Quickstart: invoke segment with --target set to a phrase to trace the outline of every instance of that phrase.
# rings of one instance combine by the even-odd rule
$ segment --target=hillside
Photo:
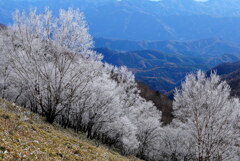
[[[23,108],[2,100],[0,100],[0,124],[4,126],[0,126],[0,160],[73,160],[90,161],[94,160],[103,161],[136,161],[139,159],[133,158],[127,158],[122,156],[116,152],[110,150],[96,142],[87,140],[83,134],[79,134],[75,133],[71,130],[64,129],[56,125],[53,126],[45,122],[41,116],[34,114],[27,110]]]
[[[138,88],[141,90],[140,95],[147,100],[148,100],[152,101],[159,111],[160,110],[162,113],[162,120],[163,124],[167,124],[171,123],[171,122],[173,118],[172,111],[173,113],[172,105],[172,101],[168,99],[165,95],[157,91],[154,91],[144,84],[139,82],[138,83]]]

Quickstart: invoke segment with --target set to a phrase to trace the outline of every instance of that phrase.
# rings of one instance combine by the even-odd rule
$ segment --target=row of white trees
[[[14,18],[14,24],[6,29],[0,32],[0,96],[4,98],[29,108],[33,111],[45,116],[49,123],[57,122],[64,127],[70,127],[77,131],[86,132],[87,137],[98,139],[107,144],[116,147],[124,154],[133,154],[147,160],[190,160],[209,161],[236,160],[238,156],[239,126],[239,104],[238,99],[230,98],[230,88],[225,82],[221,82],[218,76],[213,73],[209,79],[203,72],[198,72],[197,75],[192,74],[188,76],[181,89],[176,91],[174,104],[173,104],[175,119],[170,125],[162,128],[161,119],[161,112],[156,109],[152,102],[147,101],[139,95],[139,91],[133,75],[124,67],[115,67],[101,62],[102,56],[91,50],[93,43],[86,24],[84,17],[80,11],[70,9],[66,11],[60,10],[58,17],[53,17],[51,11],[46,9],[44,13],[38,15],[34,9],[28,13],[16,11]]]

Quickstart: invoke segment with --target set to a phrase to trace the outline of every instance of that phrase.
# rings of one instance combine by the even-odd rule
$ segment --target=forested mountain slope
[[[170,100],[163,94],[157,91],[154,91],[146,85],[140,82],[138,82],[138,87],[141,92],[140,93],[141,96],[147,100],[152,101],[159,111],[160,110],[162,113],[162,121],[164,125],[169,124],[170,124],[173,118],[173,116],[172,111],[173,113],[172,104],[172,100]]]
[[[171,53],[154,50],[147,50],[125,51],[118,51],[105,48],[97,48],[94,50],[104,55],[103,61],[118,66],[127,66],[130,70],[134,72],[137,80],[144,83],[154,90],[162,91],[160,92],[164,93],[169,92],[177,86],[179,86],[181,82],[185,77],[187,73],[193,72],[199,69],[208,70],[215,66],[224,62],[232,62],[240,59],[240,55],[238,54],[209,55],[201,54],[196,55],[194,54],[190,55],[185,55],[177,52],[175,53]],[[207,52],[209,54],[212,52]]]

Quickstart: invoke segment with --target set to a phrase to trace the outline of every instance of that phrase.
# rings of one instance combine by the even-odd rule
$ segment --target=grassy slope
[[[90,141],[85,138],[83,134],[76,134],[71,130],[67,129],[63,129],[57,125],[53,126],[43,121],[43,118],[36,114],[34,114],[23,108],[2,100],[0,100],[0,160],[46,160],[51,161],[60,160],[64,160],[99,161],[135,161],[139,160],[133,157],[129,158],[125,157],[102,146],[97,146],[94,141]]]

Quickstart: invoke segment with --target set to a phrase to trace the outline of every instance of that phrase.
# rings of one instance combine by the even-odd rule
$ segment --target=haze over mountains
[[[181,41],[170,40],[168,41],[135,41],[123,40],[113,39],[99,38],[95,38],[94,40],[96,49],[97,48],[103,48],[103,47],[115,50],[124,51],[145,50],[158,50],[166,53],[173,54],[191,55],[192,56],[207,55],[215,56],[227,54],[236,54],[240,53],[240,47],[238,44],[220,39],[215,38],[204,39],[193,41],[185,41],[187,42]]]
[[[132,71],[135,73],[137,80],[143,82],[153,89],[166,93],[181,84],[187,74],[199,69],[206,70],[210,69],[215,66],[222,63],[227,62],[232,62],[240,60],[240,54],[232,54],[206,55],[210,53],[199,55],[184,55],[176,52],[168,53],[162,52],[155,50],[147,50],[125,51],[118,51],[105,48],[96,48],[95,50],[100,53],[104,54],[104,61],[119,66],[123,65],[128,67]]]
[[[145,83],[153,89],[166,93],[178,86],[187,74],[198,69],[208,70],[217,65],[227,62],[232,62],[240,60],[240,0],[209,0],[206,2],[199,2],[192,0],[163,0],[159,1],[141,0],[53,0],[49,1],[41,0],[0,0],[0,23],[8,24],[11,23],[11,13],[16,9],[27,9],[37,7],[39,12],[43,11],[45,7],[49,7],[55,15],[60,8],[66,9],[70,7],[79,9],[84,12],[87,21],[89,25],[91,35],[95,38],[95,43],[96,51],[101,52],[105,56],[104,61],[118,66],[125,65],[136,74],[136,78],[140,81]]]
[[[0,3],[1,8],[0,13],[1,21],[6,24],[10,23],[11,12],[17,8],[20,9],[27,9],[30,7],[37,7],[41,12],[47,5],[55,14],[59,8],[66,8],[70,7],[77,8],[84,12],[89,23],[91,34],[95,37],[100,37],[133,40],[193,40],[209,38],[221,38],[225,40],[233,41],[239,43],[240,41],[240,33],[238,31],[240,27],[240,0],[210,0],[207,2],[198,2],[191,0],[164,0],[156,2],[145,0],[100,0],[53,0],[49,1],[39,0],[2,0]]]
[[[106,0],[102,1],[94,0],[64,0],[47,2],[43,0],[5,0],[0,2],[0,18],[6,17],[2,26],[0,21],[0,123],[5,124],[5,129],[0,128],[3,138],[3,145],[0,145],[0,158],[7,160],[29,159],[37,160],[128,160],[118,155],[110,156],[107,151],[94,148],[100,146],[98,140],[108,149],[113,149],[126,156],[135,156],[142,160],[151,161],[173,160],[240,161],[240,122],[240,47],[238,21],[238,3],[226,2],[230,0],[199,2],[191,0]],[[73,140],[65,137],[50,128],[50,124],[56,127],[74,131]],[[15,13],[15,18],[12,26],[8,15],[15,8],[28,10]],[[91,147],[77,141],[82,138],[81,133],[95,144]],[[27,110],[21,110],[21,106],[41,115],[35,116]],[[39,116],[45,117],[47,127],[39,120]],[[80,11],[67,7],[80,8],[86,15],[87,21]],[[38,11],[27,8],[35,6],[40,7]],[[91,34],[90,36],[86,22],[89,22]],[[45,133],[53,139],[45,139]],[[218,71],[209,76],[211,70]],[[15,109],[12,114],[7,112],[11,109]],[[41,124],[34,127],[34,121]],[[12,134],[17,134],[15,141]],[[46,5],[50,7],[43,11]],[[222,5],[231,5],[226,8]]]
[[[166,93],[181,84],[187,74],[199,69],[206,70],[210,69],[222,63],[240,60],[240,46],[234,43],[233,43],[219,39],[206,39],[186,42],[176,41],[136,41],[122,40],[98,38],[94,38],[96,51],[104,55],[104,61],[118,66],[125,65],[136,74],[137,81],[138,80],[145,83],[153,89]]]

